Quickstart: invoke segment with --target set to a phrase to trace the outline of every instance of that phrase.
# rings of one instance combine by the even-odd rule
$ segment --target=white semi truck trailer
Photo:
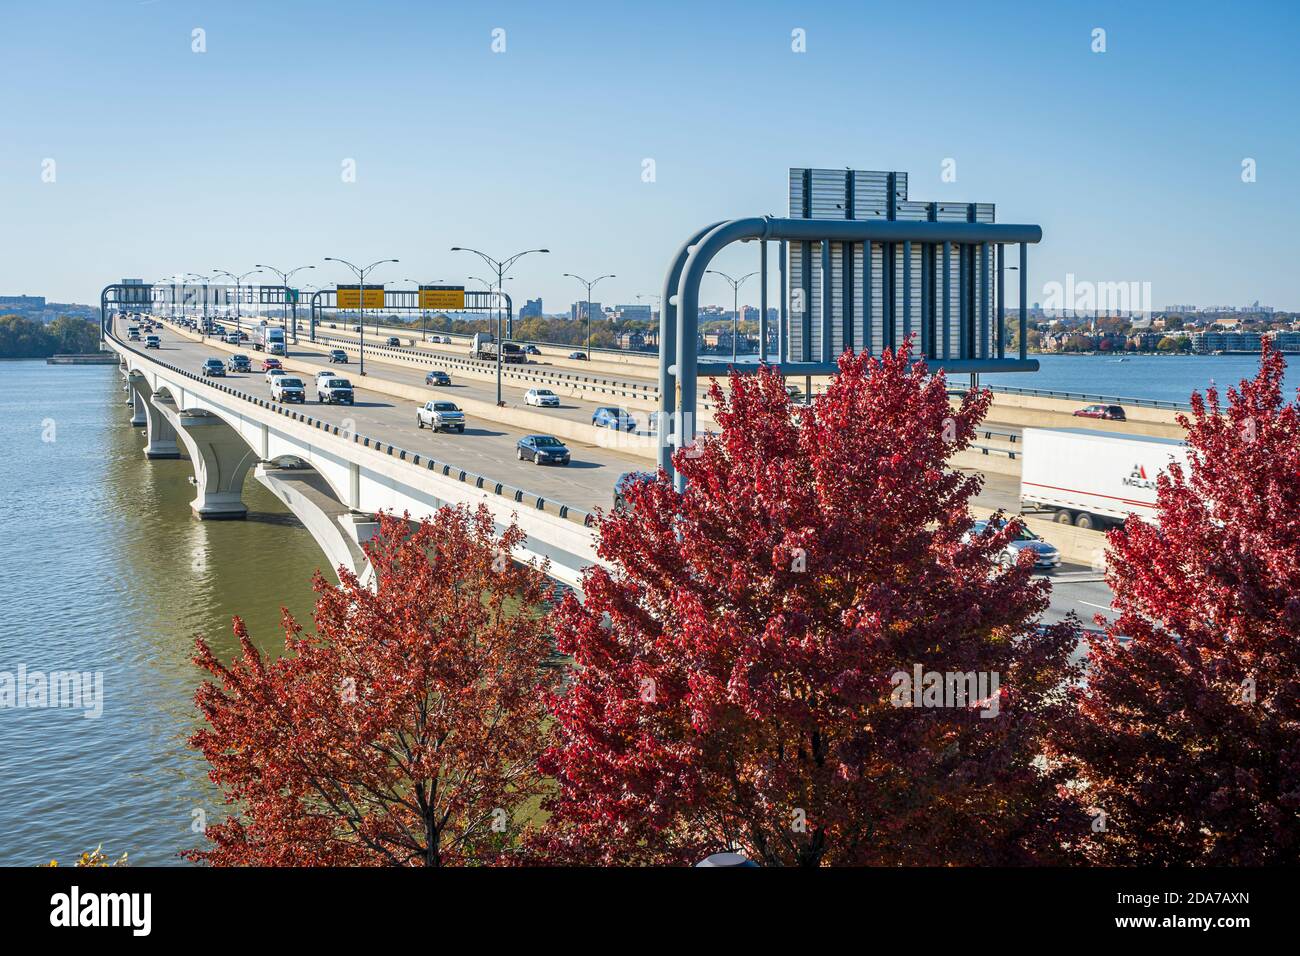
[[[250,337],[253,348],[258,351],[265,351],[270,355],[285,355],[285,346],[284,329],[264,323],[254,328]]]
[[[1177,439],[1120,434],[1082,428],[1052,429],[1026,428],[1023,433],[1022,470],[1020,494],[1023,509],[1054,511],[1053,520],[1086,529],[1099,529],[1121,524],[1131,513],[1146,521],[1155,521],[1156,479],[1175,460],[1187,471],[1186,445]]]

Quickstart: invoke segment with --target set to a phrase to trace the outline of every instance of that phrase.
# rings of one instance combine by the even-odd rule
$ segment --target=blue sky
[[[1,1],[0,36],[6,82],[0,90],[0,291],[87,302],[118,277],[315,262],[319,285],[347,279],[321,257],[403,260],[374,277],[395,286],[408,276],[457,282],[484,272],[475,258],[447,251],[459,243],[502,255],[540,245],[553,251],[522,262],[508,287],[517,302],[541,294],[551,312],[582,296],[563,272],[616,274],[595,296],[609,305],[659,290],[669,257],[689,231],[721,217],[785,212],[788,166],[907,170],[913,198],[996,202],[999,221],[1041,223],[1045,242],[1030,253],[1031,298],[1050,280],[1150,281],[1154,305],[1263,303],[1299,310],[1300,132],[1300,4],[831,2],[473,3],[132,0]],[[756,269],[757,250],[728,249],[717,268]],[[1242,159],[1256,160],[1257,182],[1242,183]],[[942,162],[956,159],[957,182],[941,182]],[[1106,53],[1090,50],[1096,27],[1106,29]],[[191,52],[193,29],[205,30],[206,53]],[[703,300],[730,303],[720,279]],[[806,30],[806,53],[790,49],[795,28]],[[505,53],[491,50],[495,28],[505,30]],[[342,182],[346,159],[356,160],[356,182]],[[655,182],[642,182],[646,158],[655,160]],[[55,181],[41,180],[52,158]]]

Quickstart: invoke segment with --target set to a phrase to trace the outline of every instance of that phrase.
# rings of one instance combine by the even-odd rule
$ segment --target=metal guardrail
[[[579,351],[593,355],[598,353],[614,356],[643,356],[657,359],[659,352],[658,347],[651,349],[628,349],[613,347],[592,346],[589,350],[583,342],[577,344],[523,339],[516,336],[508,340],[520,343],[571,351]],[[472,340],[474,333],[459,332],[441,329],[425,328],[379,322],[374,327],[394,333],[400,333],[406,335],[445,335],[468,341]],[[327,323],[317,322],[317,329],[326,328],[336,328],[350,323]],[[758,352],[753,352],[747,354],[758,356]],[[515,322],[519,322],[519,316],[515,316]],[[367,328],[371,327],[371,323],[367,323]],[[317,338],[321,338],[318,331]]]
[[[434,471],[521,504],[531,503],[535,509],[553,513],[564,519],[589,527],[595,525],[595,513],[545,498],[528,491],[438,460],[356,432],[351,432],[353,442],[430,471]],[[267,400],[241,392],[230,386],[211,381],[198,374],[144,354],[121,341],[113,331],[106,330],[108,335],[124,349],[184,377],[323,431],[346,439],[347,430]]]
[[[658,386],[648,383],[644,385],[572,372],[534,367],[524,364],[502,364],[503,377],[543,385],[560,383],[615,394],[622,392],[624,397],[636,398],[651,403],[657,401]],[[443,366],[481,372],[495,372],[495,363],[458,356],[426,352],[413,347],[401,347],[366,345],[367,354],[387,355],[425,364],[431,367]],[[318,335],[317,344],[323,342],[328,346],[359,352],[359,345],[355,341]]]
[[[1088,393],[994,385],[980,385],[995,393],[1020,395],[1097,403],[1123,405],[1181,411],[1189,411],[1191,407],[1189,403],[1127,397],[1106,396]],[[967,389],[949,388],[949,394],[964,395]]]

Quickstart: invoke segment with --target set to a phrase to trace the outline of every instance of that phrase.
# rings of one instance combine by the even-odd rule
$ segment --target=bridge
[[[624,472],[671,469],[671,451],[716,426],[700,378],[725,374],[727,367],[698,361],[698,285],[713,257],[732,241],[758,242],[765,280],[768,242],[780,243],[781,289],[778,353],[770,364],[809,383],[832,373],[835,343],[870,345],[873,326],[883,348],[919,330],[922,354],[932,366],[954,372],[1033,370],[1038,364],[1024,355],[1025,245],[1040,240],[1039,227],[970,222],[785,219],[766,217],[717,223],[693,234],[671,262],[664,285],[659,356],[598,352],[578,361],[552,346],[540,347],[532,362],[505,367],[470,357],[464,338],[434,343],[418,327],[364,340],[337,311],[333,322],[314,301],[309,322],[293,315],[284,365],[310,382],[320,369],[348,373],[365,358],[363,377],[353,376],[354,406],[283,405],[271,400],[270,385],[259,372],[210,379],[200,372],[205,361],[248,350],[172,323],[158,350],[144,350],[123,335],[123,315],[137,311],[155,315],[178,302],[175,286],[111,285],[100,296],[105,345],[120,356],[136,424],[144,426],[146,458],[188,457],[194,466],[194,515],[205,520],[244,517],[241,489],[250,474],[273,492],[310,531],[331,564],[368,576],[362,544],[375,532],[377,512],[389,510],[418,519],[445,505],[488,506],[500,528],[516,521],[528,538],[521,557],[548,561],[554,579],[579,588],[583,570],[596,562],[594,528],[600,509],[611,507],[615,481]],[[1017,509],[1015,432],[989,428],[981,445],[953,463],[990,473],[989,487],[980,507]],[[811,307],[801,307],[801,356],[792,361],[785,277],[787,243],[820,252],[820,289],[802,277]],[[1021,355],[1003,353],[1002,246],[1020,246]],[[571,446],[573,462],[566,468],[541,468],[516,457],[517,439],[536,431],[555,435]],[[465,410],[470,425],[462,435],[431,433],[417,426],[415,408],[436,397],[452,399]],[[892,290],[873,323],[871,283],[895,285],[891,274],[850,268],[865,247],[878,263],[898,255],[897,298]],[[602,404],[630,409],[639,424],[631,433],[593,427],[591,413]],[[547,387],[562,397],[559,409],[525,408],[522,393],[532,387]],[[290,298],[285,287],[259,287],[240,303],[286,307]],[[409,290],[384,290],[385,308],[410,309],[417,300]],[[959,288],[965,291],[953,318],[964,331],[948,340],[948,303]],[[424,376],[435,367],[451,374],[453,386],[429,386]],[[840,303],[861,299],[863,314],[839,316]],[[329,352],[340,349],[350,358],[346,367],[330,364]],[[182,289],[180,309],[199,305]],[[949,280],[950,247],[957,267]]]

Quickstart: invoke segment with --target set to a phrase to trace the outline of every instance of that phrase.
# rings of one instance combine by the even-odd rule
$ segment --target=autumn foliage
[[[524,536],[516,526],[495,537],[490,513],[443,508],[413,530],[403,518],[381,515],[379,536],[366,547],[376,578],[373,590],[342,570],[340,587],[316,578],[315,634],[305,637],[299,624],[285,613],[285,655],[269,662],[253,646],[240,620],[234,621],[243,654],[229,666],[218,660],[204,640],[197,641],[196,663],[216,681],[201,685],[195,698],[207,724],[192,737],[234,810],[227,820],[207,827],[210,847],[189,852],[190,859],[218,865],[445,865],[509,861],[519,841],[520,813],[535,807],[543,782],[537,768],[545,716],[543,699],[553,680],[541,665],[550,650],[543,617],[533,611],[547,597],[542,570],[507,560]]]
[[[680,496],[663,476],[628,489],[629,508],[601,523],[599,552],[612,569],[590,569],[582,603],[569,596],[554,615],[556,637],[575,662],[571,683],[551,700],[559,737],[542,762],[559,787],[542,851],[556,859],[598,863],[692,863],[712,852],[733,848],[764,864],[1012,864],[1064,860],[1088,821],[1065,792],[1060,771],[1041,762],[1046,731],[1063,713],[1062,685],[1078,676],[1068,661],[1077,639],[1071,627],[1035,628],[1049,593],[1025,565],[1001,568],[996,559],[1015,527],[971,540],[968,504],[981,479],[948,468],[946,459],[969,444],[991,398],[976,392],[951,408],[942,375],[932,377],[902,349],[879,358],[846,354],[829,389],[807,408],[793,407],[778,373],[769,369],[711,389],[721,432],[675,454],[689,485]],[[897,674],[911,675],[921,672],[997,675],[992,699],[950,706],[898,706]]]
[[[1091,853],[1099,862],[1241,865],[1300,861],[1300,406],[1282,396],[1283,359],[1266,347],[1258,376],[1229,391],[1225,408],[1216,389],[1193,397],[1191,416],[1181,420],[1188,433],[1189,469],[1173,466],[1158,480],[1158,527],[1133,520],[1110,534],[1109,578],[1118,615],[1090,651],[1088,686],[1078,692],[1079,718],[1062,737],[1061,750],[1071,754],[1101,823]]]

